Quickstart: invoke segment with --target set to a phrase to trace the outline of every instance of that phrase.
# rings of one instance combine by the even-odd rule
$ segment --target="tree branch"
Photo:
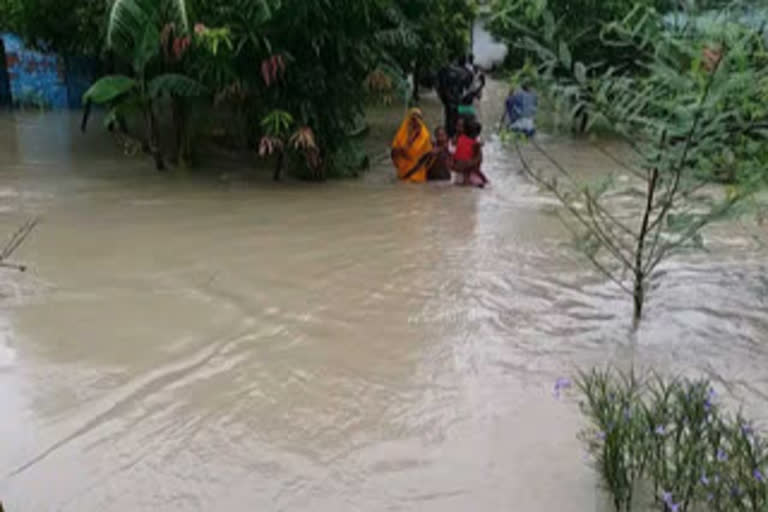
[[[581,253],[592,263],[595,268],[627,294],[632,295],[631,289],[624,284],[622,280],[618,277],[602,263],[596,258],[596,256],[586,251],[581,250]],[[561,222],[566,226],[576,235],[576,233],[560,215]]]
[[[674,250],[679,248],[692,239],[699,233],[702,228],[729,210],[736,204],[746,198],[746,195],[739,195],[729,199],[717,209],[712,211],[705,215],[702,215],[698,221],[693,224],[687,229],[685,234],[673,242],[668,243],[660,248],[658,254],[649,263],[646,268],[648,273],[652,272],[661,262],[667,254]]]
[[[13,254],[29,235],[39,222],[39,218],[33,218],[24,223],[11,237],[0,254],[0,261],[4,261]]]
[[[520,161],[525,171],[531,178],[553,194],[577,221],[591,234],[600,240],[601,245],[607,248],[618,261],[630,268],[625,257],[611,244],[610,240],[605,241],[605,235],[588,220],[577,209],[573,207],[565,196],[558,190],[557,186],[550,183],[539,176],[531,167],[527,160],[522,153],[519,143],[515,139],[514,144]],[[580,251],[594,264],[596,268],[615,283],[620,286],[622,290],[630,294],[632,293],[626,285],[592,255],[584,251]]]
[[[616,218],[594,198],[587,192],[585,192],[585,196],[588,202],[592,204],[597,211],[598,209],[606,219],[610,221],[621,230],[633,237],[636,238],[636,236],[629,228]],[[569,180],[573,181],[573,179],[564,167],[535,141],[531,141],[531,144],[561,173],[566,176]],[[631,250],[627,247],[625,247],[626,251]]]
[[[629,268],[632,268],[632,264],[627,256],[622,253],[622,249],[623,249],[630,253],[629,248],[617,246],[617,244],[623,244],[620,238],[614,236],[611,238],[599,224],[599,217],[594,211],[592,203],[587,200],[587,211],[592,222],[594,231],[602,243],[613,255],[617,259],[624,265]],[[609,228],[604,228],[609,231]]]
[[[709,96],[718,71],[724,58],[720,58],[717,62],[713,70],[711,71],[701,97],[690,128],[687,134],[681,156],[677,164],[673,169],[674,174],[674,178],[672,186],[665,196],[665,198],[662,202],[662,207],[661,211],[649,227],[648,231],[655,231],[654,239],[651,246],[651,250],[648,256],[650,260],[654,259],[654,253],[657,249],[660,236],[663,228],[662,223],[675,204],[675,195],[677,194],[687,158],[692,146],[693,139],[704,111],[704,105]]]
[[[592,146],[615,163],[636,177],[642,179],[647,179],[647,176],[639,170],[632,167],[626,163],[622,161],[617,157],[601,146],[593,142]]]

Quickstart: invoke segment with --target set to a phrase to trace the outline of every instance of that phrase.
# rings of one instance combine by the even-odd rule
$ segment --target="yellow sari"
[[[399,179],[414,183],[423,183],[427,181],[427,159],[422,158],[433,150],[431,135],[423,119],[421,110],[415,108],[410,110],[401,125],[392,143],[393,155],[393,162],[397,170],[397,174]],[[418,124],[418,128],[413,126],[414,119]]]

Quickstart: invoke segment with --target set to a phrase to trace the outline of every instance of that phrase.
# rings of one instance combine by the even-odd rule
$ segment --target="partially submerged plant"
[[[581,374],[576,384],[587,400],[582,404],[582,411],[592,422],[593,428],[584,433],[582,437],[595,458],[595,462],[613,499],[614,506],[617,511],[631,511],[637,482],[643,474],[648,460],[646,428],[644,413],[639,397],[641,384],[633,372],[614,382],[610,373],[595,370],[588,374]]]
[[[739,511],[764,512],[768,507],[768,443],[754,425],[740,414],[733,416],[726,414],[718,404],[711,384],[707,380],[664,379],[654,374],[641,379],[634,372],[622,373],[608,369],[582,373],[576,383],[583,396],[581,409],[591,425],[580,434],[594,460],[595,466],[618,512],[634,511],[637,503],[635,490],[645,485],[652,489],[654,509],[662,512],[717,511]]]
[[[314,132],[310,126],[300,126],[294,130],[295,121],[293,116],[289,113],[281,110],[274,110],[261,120],[262,135],[259,145],[259,156],[263,158],[276,155],[276,165],[274,175],[274,180],[279,180],[281,176],[286,150],[292,150],[303,156],[306,165],[315,170],[321,166],[322,162]]]
[[[547,29],[539,33],[527,32],[524,44],[538,59],[539,81],[558,102],[569,106],[572,116],[584,118],[587,129],[598,124],[608,128],[625,143],[629,157],[601,150],[618,165],[625,180],[606,179],[593,185],[575,178],[566,166],[535,142],[531,143],[554,169],[554,176],[535,168],[515,139],[515,143],[522,166],[533,179],[558,198],[568,213],[561,218],[576,236],[577,246],[597,269],[633,299],[635,326],[641,319],[652,279],[662,263],[676,254],[703,246],[702,228],[724,217],[765,182],[768,162],[768,108],[763,98],[768,77],[768,54],[763,36],[754,30],[714,31],[703,35],[690,28],[675,30],[665,27],[661,15],[650,9],[638,8],[621,21],[604,25],[601,44],[624,49],[638,58],[634,70],[607,66],[600,62],[579,62],[572,57],[569,41],[561,39],[553,17],[544,15]],[[727,175],[731,186],[721,193],[705,187]],[[631,200],[633,208],[619,213],[613,204],[622,197]]]
[[[179,112],[181,99],[205,96],[209,92],[200,82],[184,74],[171,72],[155,73],[156,63],[163,54],[168,61],[178,61],[183,58],[191,44],[185,0],[166,0],[162,2],[154,2],[147,0],[115,0],[110,11],[107,39],[107,47],[126,63],[130,63],[132,75],[108,75],[95,82],[83,96],[83,102],[86,106],[81,128],[85,130],[92,104],[106,105],[110,108],[104,122],[109,126],[123,126],[127,117],[138,114],[144,119],[145,146],[152,155],[158,170],[163,170],[165,166],[160,143],[156,106],[161,98],[170,97]],[[189,145],[183,120],[185,116],[178,115],[176,121],[179,138],[179,159],[183,161]],[[165,21],[167,9],[176,23]]]

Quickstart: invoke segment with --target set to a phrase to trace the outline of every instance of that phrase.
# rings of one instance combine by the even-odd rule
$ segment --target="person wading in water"
[[[428,168],[431,163],[427,157],[431,155],[433,150],[431,135],[424,120],[421,109],[414,108],[409,110],[392,142],[391,149],[391,157],[397,172],[397,176],[399,180],[415,183],[422,183],[427,181]]]
[[[459,116],[459,107],[465,97],[466,93],[472,85],[474,78],[473,74],[466,68],[466,58],[462,57],[456,64],[450,64],[444,67],[438,72],[437,83],[437,93],[445,109],[444,124],[450,138],[453,138],[456,134],[456,127]]]

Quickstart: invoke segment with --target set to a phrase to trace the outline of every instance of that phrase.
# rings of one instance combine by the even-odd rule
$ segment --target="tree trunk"
[[[587,130],[589,119],[589,115],[585,107],[581,106],[576,112],[573,118],[573,120],[577,125],[572,127],[580,134],[584,134]]]
[[[580,134],[584,134],[587,130],[587,129],[589,121],[589,115],[586,111],[581,114]]]
[[[650,218],[654,205],[654,201],[659,175],[658,169],[653,169],[649,177],[647,193],[647,200],[638,238],[638,242],[635,251],[634,273],[635,279],[633,294],[634,302],[634,324],[637,329],[642,316],[645,299],[645,284],[646,276],[644,272],[644,252],[646,239],[649,233]]]
[[[90,115],[92,107],[92,103],[90,99],[88,99],[83,107],[83,116],[81,122],[81,132],[85,134],[87,125]]]
[[[633,293],[634,309],[633,322],[636,329],[642,319],[645,297],[644,278],[641,271],[635,275],[635,281]]]
[[[145,108],[145,119],[149,149],[155,161],[156,168],[159,172],[165,170],[165,166],[161,151],[160,152],[157,136],[157,125],[151,104]]]
[[[277,155],[276,165],[275,168],[273,178],[274,181],[281,181],[282,170],[284,161],[284,154],[281,150]]]
[[[117,114],[116,117],[117,126],[120,132],[121,133],[125,135],[129,135],[127,123],[125,117],[121,114]]]
[[[188,164],[189,151],[187,136],[187,129],[185,105],[179,98],[174,97],[172,101],[173,117],[176,136],[177,164],[181,167],[186,168]]]

